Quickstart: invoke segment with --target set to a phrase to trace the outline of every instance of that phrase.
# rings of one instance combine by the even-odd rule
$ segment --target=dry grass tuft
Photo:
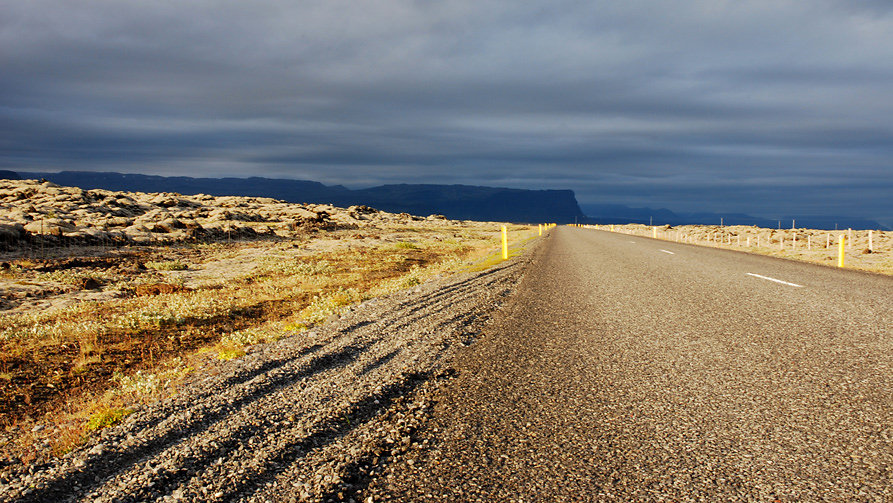
[[[133,412],[129,410],[121,408],[115,408],[99,407],[90,417],[87,421],[85,426],[87,431],[94,431],[108,427],[116,424],[123,420],[128,415]]]
[[[225,346],[218,352],[217,359],[225,361],[231,360],[245,355],[246,351],[240,347],[235,347]]]

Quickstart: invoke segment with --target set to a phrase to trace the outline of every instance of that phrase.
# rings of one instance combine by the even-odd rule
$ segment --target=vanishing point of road
[[[441,391],[432,418],[417,435],[424,448],[394,463],[367,488],[375,500],[421,501],[893,501],[893,337],[893,278],[733,252],[586,229],[556,228],[538,248],[514,298],[482,339],[456,360],[459,376]]]

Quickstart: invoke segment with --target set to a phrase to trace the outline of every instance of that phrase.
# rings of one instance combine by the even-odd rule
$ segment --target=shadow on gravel
[[[455,292],[461,290],[470,285],[478,279],[493,275],[503,270],[517,267],[519,263],[511,263],[501,267],[497,267],[476,274],[463,280],[419,297],[415,297],[397,304],[392,308],[380,315],[380,319],[386,319],[392,314],[401,313],[401,319],[405,317],[427,307],[430,303]],[[479,285],[474,285],[473,288],[484,288]]]
[[[243,479],[233,481],[231,486],[227,487],[222,501],[228,502],[246,499],[263,488],[266,483],[285,471],[298,460],[304,457],[312,451],[323,448],[376,417],[380,412],[389,408],[395,400],[411,393],[419,386],[433,376],[429,372],[409,374],[401,381],[392,384],[384,388],[378,393],[366,397],[354,404],[341,415],[326,420],[317,425],[309,436],[286,445],[272,456],[266,460],[260,470]],[[319,501],[329,501],[324,498]]]
[[[398,321],[392,321],[383,326],[395,330],[401,330],[417,322],[419,318],[424,318],[429,316],[423,313],[418,317],[412,317],[410,316],[425,309],[430,309],[432,304],[442,295],[433,294],[426,297],[425,301],[430,303],[411,308],[404,313],[402,318]],[[496,280],[486,283],[482,286],[476,286],[473,288],[485,288],[494,284]],[[455,298],[451,299],[444,299],[448,302],[447,307],[455,302]],[[437,326],[439,327],[447,325],[450,322],[443,322]],[[451,291],[460,291],[460,289],[454,289]]]
[[[43,486],[21,496],[17,501],[24,502],[34,502],[57,501],[68,499],[75,494],[84,494],[99,486],[106,479],[114,475],[125,471],[140,462],[150,458],[185,438],[201,433],[238,410],[297,381],[336,367],[342,367],[355,360],[361,353],[367,349],[368,345],[356,346],[351,345],[332,353],[315,358],[304,367],[292,373],[287,373],[270,380],[248,395],[209,413],[201,415],[178,428],[145,443],[120,452],[111,452],[94,456],[88,459],[75,471],[45,482]],[[163,489],[156,484],[155,491]],[[281,367],[287,362],[272,367]]]
[[[317,501],[367,501],[363,496],[376,474],[382,472],[388,463],[380,461],[387,458],[393,459],[394,445],[389,445],[379,439],[377,446],[373,449],[369,449],[357,459],[343,466],[340,472],[342,482],[318,497]],[[454,378],[458,375],[455,369],[448,368],[433,376],[428,376],[427,380],[445,381]],[[414,430],[407,432],[414,436]]]
[[[398,348],[372,362],[368,363],[364,368],[359,371],[359,375],[364,375],[386,364],[399,354],[403,349]]]
[[[325,346],[321,344],[316,344],[302,349],[298,352],[288,357],[270,360],[255,368],[239,372],[227,378],[220,383],[190,398],[190,403],[198,403],[215,393],[244,383],[262,374],[276,370],[294,361],[310,354],[316,353]],[[134,428],[145,429],[153,427],[168,417],[170,410],[164,410],[154,416],[146,418],[134,423]]]
[[[352,332],[360,328],[376,323],[376,320],[366,320],[354,324],[344,328],[337,330],[341,334],[347,334]]]

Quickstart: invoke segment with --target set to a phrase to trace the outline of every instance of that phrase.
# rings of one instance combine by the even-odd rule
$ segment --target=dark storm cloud
[[[582,203],[621,203],[690,210],[737,211],[768,215],[846,212],[893,222],[890,196],[893,183],[893,12],[888,1],[663,1],[595,2],[381,1],[233,2],[0,1],[0,168],[25,170],[90,169],[168,174],[284,176],[357,186],[393,182],[468,183],[533,188],[573,188]]]

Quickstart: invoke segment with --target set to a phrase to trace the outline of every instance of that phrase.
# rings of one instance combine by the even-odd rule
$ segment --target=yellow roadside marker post
[[[838,267],[843,268],[845,265],[845,247],[846,237],[842,233],[839,237],[839,244],[838,249],[839,247]]]
[[[657,229],[658,228],[654,227],[652,229],[652,237],[655,239],[657,239]]]
[[[538,224],[539,236],[542,236],[543,229],[541,228],[543,227],[542,224]]]
[[[502,254],[503,260],[507,260],[508,258],[507,232],[506,226],[504,224],[502,227]]]

